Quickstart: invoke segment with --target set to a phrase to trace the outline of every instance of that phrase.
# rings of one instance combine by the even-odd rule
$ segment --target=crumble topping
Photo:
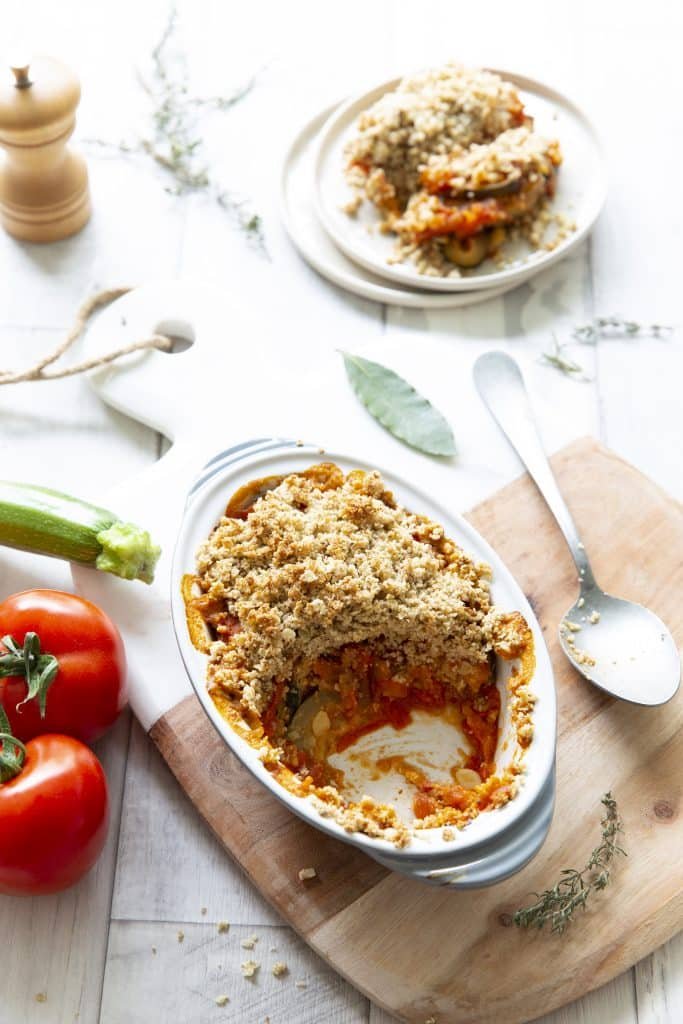
[[[490,142],[474,145],[469,148],[458,146],[448,155],[435,155],[421,172],[420,181],[431,191],[446,191],[453,195],[476,191],[484,186],[499,185],[505,182],[512,182],[524,172],[537,177],[549,177],[562,160],[557,140],[547,140],[525,125],[503,132]]]
[[[208,599],[224,601],[241,628],[227,640],[218,640],[210,646],[209,681],[229,695],[238,696],[245,710],[260,713],[266,706],[276,678],[291,678],[299,661],[313,658],[347,644],[377,639],[379,649],[398,665],[440,664],[447,676],[453,676],[459,662],[482,664],[488,659],[496,616],[490,616],[489,567],[474,562],[444,535],[442,526],[398,506],[377,473],[352,472],[346,477],[334,466],[322,487],[317,479],[293,474],[260,498],[246,520],[224,517],[198,554],[198,580]]]
[[[403,79],[395,90],[386,93],[371,107],[359,116],[357,135],[350,141],[347,151],[352,181],[365,188],[369,198],[376,202],[379,190],[383,205],[391,205],[392,200],[403,206],[418,186],[420,171],[430,157],[449,153],[458,146],[464,147],[489,140],[524,121],[523,106],[515,86],[491,72],[467,68],[450,61],[441,68],[421,72]]]

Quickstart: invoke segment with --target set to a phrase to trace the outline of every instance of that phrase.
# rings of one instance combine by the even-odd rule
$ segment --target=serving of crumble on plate
[[[590,229],[605,199],[605,177],[601,153],[589,121],[567,99],[547,87],[510,73],[468,68],[453,62],[393,80],[347,103],[331,117],[321,133],[316,166],[316,204],[322,224],[345,255],[382,276],[428,290],[457,291],[492,287],[506,280],[522,280],[571,250]]]

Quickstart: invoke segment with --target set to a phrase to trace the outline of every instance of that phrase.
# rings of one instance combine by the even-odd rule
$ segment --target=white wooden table
[[[239,107],[212,120],[206,132],[216,169],[230,186],[252,196],[265,224],[271,261],[264,261],[216,208],[201,198],[177,199],[164,192],[162,177],[143,163],[90,152],[95,218],[80,237],[48,247],[22,246],[0,235],[0,366],[30,363],[68,327],[78,302],[95,287],[187,274],[238,292],[241,300],[268,312],[296,364],[299,337],[318,337],[321,345],[351,347],[389,361],[397,337],[425,347],[424,373],[414,382],[452,416],[461,454],[457,475],[459,500],[465,509],[520,470],[485,414],[459,419],[473,359],[493,344],[512,350],[525,366],[549,450],[582,433],[594,433],[681,498],[683,339],[610,342],[574,350],[593,378],[590,383],[571,382],[538,362],[553,329],[565,337],[572,325],[598,313],[619,312],[644,322],[682,323],[679,241],[683,208],[665,195],[683,156],[680,112],[682,7],[674,1],[530,0],[465,8],[451,0],[306,2],[244,4],[190,0],[180,7],[182,32],[199,92],[229,91],[265,64],[256,89]],[[380,80],[397,70],[450,58],[515,69],[567,90],[596,117],[611,169],[611,198],[593,237],[571,261],[504,297],[459,313],[401,311],[350,298],[319,279],[293,252],[278,220],[276,192],[279,153],[303,118],[367,80]],[[0,899],[3,960],[0,976],[0,1023],[192,1024],[206,1021],[377,1024],[390,1020],[322,963],[267,906],[207,832],[141,730],[128,715],[98,747],[110,780],[114,816],[107,848],[95,871],[73,891],[43,900]],[[0,389],[0,454],[3,477],[32,480],[97,499],[111,481],[158,458],[163,440],[101,405],[81,379]],[[80,71],[85,86],[78,134],[116,140],[135,132],[146,108],[132,69],[144,64],[165,20],[165,2],[43,0],[4,11],[2,46],[23,35],[30,49],[60,55]],[[544,1019],[555,1024],[663,1024],[683,1020],[683,940],[679,937],[603,989]],[[70,587],[69,571],[50,562],[0,552],[1,594],[43,583]],[[262,967],[255,984],[240,977],[241,940],[255,933]],[[440,377],[433,364],[441,350],[457,360],[459,379]],[[648,170],[645,145],[651,145],[658,167],[666,168],[662,187]],[[226,373],[240,352],[226,325]],[[267,966],[279,959],[289,964],[289,975],[275,979]],[[213,1000],[223,993],[231,1000],[222,1010]],[[231,922],[228,934],[217,932],[219,921]]]

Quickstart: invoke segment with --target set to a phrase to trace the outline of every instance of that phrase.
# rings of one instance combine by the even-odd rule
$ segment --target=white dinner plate
[[[501,295],[515,287],[518,282],[512,281],[487,290],[441,294],[386,281],[350,260],[338,249],[322,226],[314,209],[314,161],[317,135],[338,105],[334,105],[307,122],[292,141],[284,158],[281,179],[281,213],[285,227],[292,241],[305,260],[318,272],[330,281],[352,293],[381,303],[416,308],[460,308]]]
[[[345,147],[355,133],[358,116],[384,94],[397,86],[401,80],[396,78],[349,100],[333,113],[320,132],[315,155],[315,206],[321,222],[338,247],[361,267],[397,284],[409,287],[456,293],[520,283],[564,257],[578,245],[592,228],[605,201],[607,186],[604,159],[594,130],[588,118],[565,96],[543,84],[511,72],[490,69],[517,86],[526,110],[534,119],[535,127],[541,135],[559,139],[563,155],[552,210],[566,214],[576,223],[576,229],[552,251],[542,250],[532,251],[525,241],[507,244],[510,263],[500,270],[490,259],[459,277],[445,278],[422,275],[411,262],[392,264],[388,262],[396,242],[396,236],[379,233],[380,216],[372,204],[365,201],[355,216],[349,216],[343,208],[353,194],[345,179]]]

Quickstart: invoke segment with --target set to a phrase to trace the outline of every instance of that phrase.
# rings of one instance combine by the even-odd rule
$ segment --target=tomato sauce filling
[[[472,792],[478,785],[495,774],[495,753],[498,741],[501,701],[489,661],[466,667],[467,686],[446,687],[426,665],[393,671],[389,662],[375,653],[369,643],[348,645],[299,667],[292,681],[279,681],[261,718],[264,733],[272,744],[283,749],[283,762],[293,773],[308,775],[316,786],[333,785],[343,793],[343,775],[329,763],[330,756],[350,749],[360,738],[387,726],[397,731],[407,728],[416,710],[450,718],[458,723],[471,748],[465,757],[454,748],[451,772],[453,784],[430,781],[424,772],[401,757],[382,758],[373,765],[381,772],[398,771],[414,789],[413,810],[416,818],[425,818],[447,807],[466,810],[475,803],[481,809],[487,799]],[[456,781],[464,777],[467,787]]]

